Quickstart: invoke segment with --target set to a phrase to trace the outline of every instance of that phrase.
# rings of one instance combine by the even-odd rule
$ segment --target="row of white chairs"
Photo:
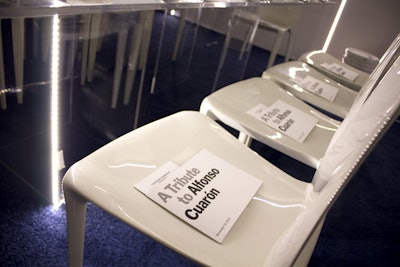
[[[249,146],[253,138],[308,165],[315,168],[325,153],[332,137],[342,122],[328,115],[332,114],[342,119],[348,115],[351,109],[359,108],[365,101],[395,56],[400,45],[400,41],[397,37],[382,58],[381,63],[370,76],[344,63],[323,51],[314,51],[306,53],[300,57],[299,61],[293,61],[277,65],[267,69],[261,77],[253,78],[234,83],[219,90],[206,97],[201,104],[200,111],[205,114],[239,131],[239,140]],[[301,143],[279,132],[248,114],[247,111],[259,104],[269,106],[279,99],[319,120],[318,123],[305,142]],[[334,99],[327,99],[307,90],[302,87],[301,82],[307,77],[312,77],[312,81],[334,87],[338,92]],[[327,70],[326,65],[336,64],[349,73],[355,73],[352,81],[338,74]],[[343,79],[354,86],[350,89],[342,84]],[[331,73],[329,78],[323,73]],[[356,88],[362,84],[362,88]],[[313,108],[310,104],[317,108]]]
[[[400,77],[399,36],[383,56],[375,70],[364,83],[359,96],[341,122],[334,120],[313,108],[270,80],[259,77],[239,82],[221,89],[204,99],[200,111],[183,111],[143,126],[111,142],[73,165],[64,176],[63,185],[67,211],[68,241],[70,266],[81,266],[84,253],[85,219],[87,202],[91,202],[124,222],[177,252],[203,265],[210,266],[307,266],[327,214],[337,198],[370,152],[400,113]],[[217,243],[167,211],[132,187],[168,161],[181,165],[203,148],[261,180],[263,184],[222,244]],[[267,105],[280,99],[318,119],[317,125],[303,143],[298,144],[255,120],[245,112],[261,102]],[[317,169],[310,184],[289,175],[270,163],[239,141],[214,120],[221,120],[251,138],[255,138]]]

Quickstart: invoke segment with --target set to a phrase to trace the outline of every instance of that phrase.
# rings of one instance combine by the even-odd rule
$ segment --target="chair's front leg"
[[[87,204],[86,200],[81,197],[69,188],[64,185],[64,194],[66,203],[67,213],[67,229],[69,261],[69,266],[74,267],[82,266],[83,259],[84,245],[85,224],[86,216]]]
[[[270,54],[269,60],[267,65],[267,69],[274,65],[275,60],[279,49],[285,32],[277,30],[277,34],[272,50]]]
[[[243,132],[240,132],[238,138],[238,140],[244,144],[245,145],[249,147],[250,147],[252,140],[252,138],[250,136]]]

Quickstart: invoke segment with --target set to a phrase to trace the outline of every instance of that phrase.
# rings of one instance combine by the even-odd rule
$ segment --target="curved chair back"
[[[360,107],[365,101],[385,74],[400,54],[400,34],[397,36],[381,58],[377,66],[370,75],[368,79],[359,92],[354,102],[352,109],[359,109]]]
[[[394,64],[400,56],[400,33],[395,39],[381,58],[379,64],[371,74],[369,78],[366,82],[363,87],[360,91],[351,108],[349,113],[346,118],[342,123],[342,127],[338,130],[343,129],[353,122],[353,118],[352,117],[357,115],[359,110],[361,109],[365,102],[376,89],[383,78],[384,78],[388,71]],[[333,136],[328,149],[333,144],[340,135],[341,134],[337,133]]]
[[[379,138],[383,129],[387,129],[389,125],[396,119],[399,113],[400,99],[400,57],[398,57],[393,65],[378,84],[375,89],[361,107],[357,110],[352,110],[352,114],[345,118],[345,119],[334,135],[326,153],[321,160],[313,179],[314,188],[316,192],[320,191],[326,184],[334,180],[339,176],[345,176],[355,171],[352,169],[354,164],[360,165],[358,162],[364,159],[366,152],[370,150]]]
[[[314,190],[310,192],[304,203],[305,209],[296,219],[292,225],[280,239],[275,246],[269,258],[270,260],[274,262],[274,266],[290,266],[294,263],[290,259],[296,258],[295,264],[301,260],[302,255],[308,255],[310,247],[304,246],[299,252],[295,250],[288,250],[287,247],[295,241],[304,240],[304,244],[308,244],[309,240],[318,236],[320,230],[327,213],[349,181],[361,165],[369,153],[390,126],[396,119],[399,114],[400,100],[400,58],[397,58],[395,62],[357,113],[348,119],[352,121],[335,134],[339,136],[333,142],[318,166],[312,182],[314,186]]]

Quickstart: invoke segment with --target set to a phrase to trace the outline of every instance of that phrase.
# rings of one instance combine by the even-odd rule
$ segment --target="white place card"
[[[262,184],[262,181],[220,158],[206,150],[202,150],[182,165],[178,166],[172,162],[168,162],[159,168],[152,174],[133,186],[158,204],[221,244],[228,233]]]
[[[358,73],[348,68],[342,66],[336,63],[330,63],[332,64],[324,63],[320,65],[329,71],[338,75],[350,81],[354,81],[358,76]]]
[[[303,143],[314,127],[318,121],[318,119],[296,108],[281,100],[277,100],[274,104],[268,106],[261,104],[258,105],[247,112],[250,115],[256,118],[289,137],[294,139],[301,143]]]
[[[332,102],[334,101],[339,90],[338,88],[318,79],[315,78],[307,75],[304,79],[297,77],[292,80],[304,89],[329,101]]]

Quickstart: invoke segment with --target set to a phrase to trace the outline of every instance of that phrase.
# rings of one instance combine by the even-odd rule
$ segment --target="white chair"
[[[231,18],[228,24],[228,30],[219,62],[214,83],[213,90],[216,90],[220,72],[223,67],[229,44],[233,36],[232,31],[237,24],[240,23],[248,26],[239,58],[241,59],[246,50],[249,55],[257,30],[262,30],[274,33],[276,37],[272,47],[267,66],[267,68],[271,67],[274,63],[282,42],[284,35],[287,34],[288,36],[287,46],[285,52],[285,62],[287,62],[290,58],[294,42],[294,33],[295,27],[301,14],[302,8],[301,6],[278,6],[258,7],[252,12],[245,9],[235,9],[232,13]],[[247,64],[248,56],[247,54],[242,72],[242,78]]]
[[[365,83],[368,78],[369,74],[362,71],[351,66],[347,64],[327,53],[321,50],[307,52],[300,56],[299,61],[305,62],[325,75],[347,87],[358,92]]]
[[[306,266],[311,255],[327,214],[347,183],[353,176],[372,148],[398,115],[400,102],[399,72],[400,68],[398,59],[394,66],[383,79],[359,111],[344,120],[352,120],[338,131],[325,156],[318,166],[311,184],[302,182],[280,170],[240,143],[235,138],[207,116],[193,111],[181,112],[139,128],[111,142],[73,165],[64,176],[63,185],[67,211],[69,262],[70,266],[81,266],[84,253],[86,203],[90,202],[155,240],[193,260],[207,266]],[[222,244],[216,242],[170,213],[132,187],[154,171],[165,162],[172,161],[180,165],[202,149],[206,149],[237,167],[263,181],[263,185],[253,198]]]
[[[220,89],[203,99],[200,109],[200,112],[231,127],[239,132],[239,140],[243,143],[249,146],[252,138],[298,160],[310,166],[315,168],[326,151],[327,146],[332,137],[340,124],[340,122],[333,119],[313,108],[289,93],[272,81],[264,79],[260,77],[255,77],[232,84]],[[280,100],[318,119],[318,123],[306,139],[302,143],[288,136],[264,123],[246,112],[260,104],[269,106],[278,100]]]
[[[364,85],[363,89],[356,95],[353,94],[347,89],[338,85],[341,92],[340,98],[343,103],[347,103],[343,95],[349,97],[352,102],[351,107],[349,112],[341,107],[337,107],[333,104],[328,105],[318,98],[302,91],[298,86],[293,86],[294,88],[286,92],[288,86],[284,85],[280,87],[271,80],[262,81],[261,78],[255,78],[232,84],[217,91],[206,97],[201,104],[200,111],[209,116],[215,120],[219,120],[229,126],[239,131],[239,140],[249,146],[253,138],[314,168],[316,167],[319,161],[324,154],[328,146],[334,131],[340,123],[339,121],[331,120],[306,104],[301,105],[296,102],[300,101],[297,97],[310,102],[315,105],[332,111],[343,112],[346,116],[351,112],[355,112],[360,108],[379,82],[383,75],[396,59],[399,53],[400,41],[400,34],[392,43],[382,57],[381,61]],[[267,106],[274,103],[278,98],[305,111],[319,117],[322,124],[315,128],[302,144],[263,123],[246,113],[251,108],[261,103]],[[303,71],[304,66],[300,65],[301,69],[294,68],[290,70],[289,76],[298,77],[314,72],[310,70],[310,72]],[[297,63],[284,63],[290,66]],[[315,73],[316,77],[322,76]],[[286,81],[287,85],[292,82]]]
[[[357,92],[348,88],[333,80],[309,66],[308,64],[298,61],[291,61],[289,62],[276,65],[263,72],[262,78],[270,80],[277,83],[280,86],[291,93],[298,98],[306,102],[331,113],[343,119],[348,113],[358,94]],[[326,95],[321,96],[317,93],[322,93],[323,91],[327,92]],[[315,92],[311,90],[317,90],[321,88],[323,89]]]
[[[375,87],[374,83],[378,82],[392,62],[396,57],[399,52],[400,44],[400,35],[398,35],[383,55],[362,87],[359,92],[350,89],[331,79],[327,76],[316,70],[305,63],[298,61],[293,61],[276,65],[266,70],[262,75],[263,78],[272,80],[297,97],[302,100],[324,110],[341,118],[345,117],[356,102],[365,100],[365,96],[369,95],[371,90]],[[321,89],[329,90],[328,86],[333,86],[337,92],[335,99],[329,99],[307,89],[307,83],[314,86],[319,83]]]

